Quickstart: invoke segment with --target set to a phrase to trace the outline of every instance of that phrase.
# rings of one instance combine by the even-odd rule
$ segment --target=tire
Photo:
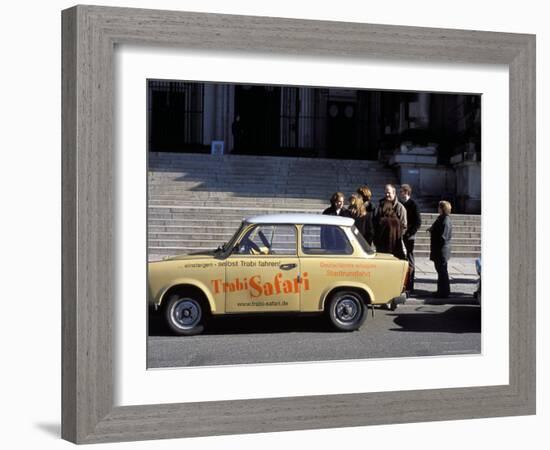
[[[367,308],[360,294],[352,291],[339,291],[332,295],[327,312],[329,320],[332,326],[338,330],[343,331],[354,331],[359,329],[366,319],[367,313]]]
[[[202,300],[192,295],[175,294],[171,296],[165,307],[165,319],[171,331],[177,335],[188,336],[199,334],[203,332],[206,319],[207,310],[205,310]]]

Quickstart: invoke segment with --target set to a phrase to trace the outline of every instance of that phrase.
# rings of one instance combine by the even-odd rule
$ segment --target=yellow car
[[[362,237],[351,218],[310,214],[282,214],[258,216],[244,220],[230,241],[214,251],[196,254],[169,257],[161,261],[148,263],[148,302],[156,310],[161,310],[170,329],[178,335],[194,335],[202,332],[209,317],[240,314],[269,313],[325,313],[335,329],[345,331],[358,330],[366,318],[368,307],[374,305],[393,307],[405,301],[404,287],[408,273],[408,262],[388,254],[376,253]]]

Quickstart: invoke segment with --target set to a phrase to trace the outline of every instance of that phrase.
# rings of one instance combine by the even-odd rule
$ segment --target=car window
[[[367,254],[374,254],[375,252],[374,248],[370,245],[368,243],[355,226],[353,226],[351,230],[356,239]]]
[[[329,225],[304,225],[302,229],[302,251],[307,254],[344,254],[348,255],[353,253],[353,249],[344,231],[339,226]]]
[[[257,225],[250,230],[243,238],[240,243],[237,252],[239,254],[274,255],[297,255],[296,232],[296,228],[291,225]]]

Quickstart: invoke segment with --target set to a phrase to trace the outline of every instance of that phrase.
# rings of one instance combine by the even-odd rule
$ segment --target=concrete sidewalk
[[[472,277],[477,278],[477,274],[475,264],[475,258],[451,258],[448,264],[448,271],[451,278],[455,278]],[[417,257],[415,261],[416,270],[416,274],[418,277],[423,276],[428,276],[433,275],[437,278],[437,274],[434,267],[434,263],[426,257]]]
[[[423,258],[416,258],[416,269],[414,289],[414,293],[407,299],[406,304],[469,304],[476,303],[473,297],[473,293],[477,288],[477,283],[478,277],[475,266],[475,258],[451,258],[448,264],[448,269],[451,286],[451,293],[449,298],[445,299],[438,299],[430,296],[437,288],[437,274],[435,270],[433,262],[424,256]]]

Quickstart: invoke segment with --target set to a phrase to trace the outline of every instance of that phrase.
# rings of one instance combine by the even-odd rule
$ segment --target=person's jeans
[[[437,294],[443,296],[448,296],[450,293],[450,284],[447,266],[447,261],[441,260],[434,260],[434,264],[438,275],[437,286]]]
[[[412,291],[414,288],[415,264],[414,252],[414,248],[415,240],[411,239],[404,239],[404,242],[407,253],[407,258],[409,262],[409,276],[406,288],[404,288],[408,291]]]

